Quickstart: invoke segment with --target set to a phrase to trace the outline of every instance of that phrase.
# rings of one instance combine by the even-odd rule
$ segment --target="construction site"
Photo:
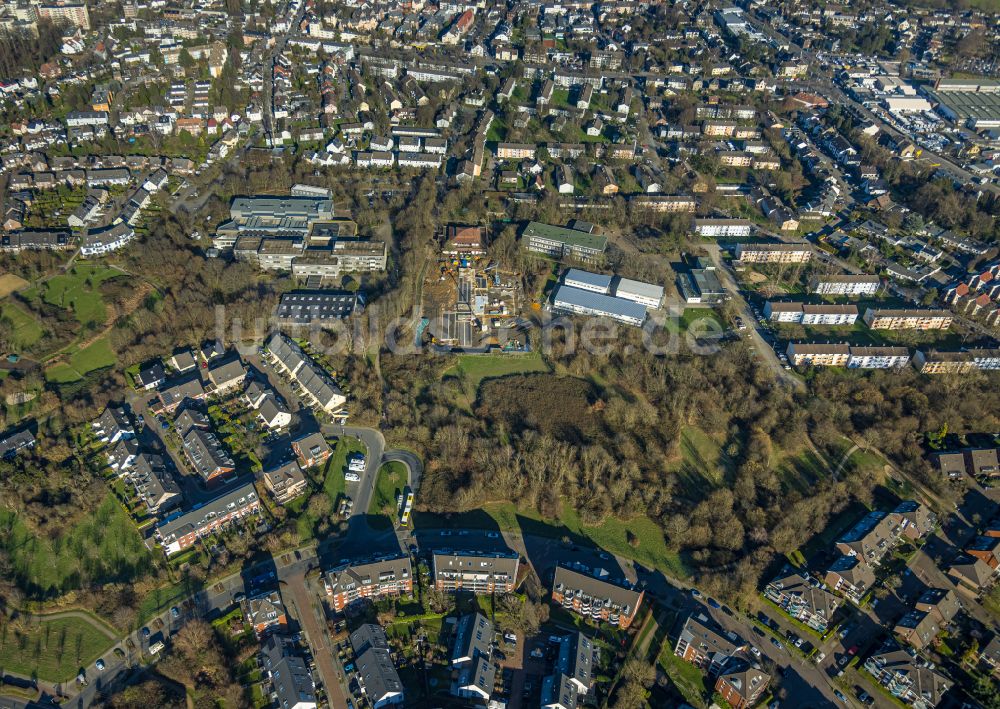
[[[520,273],[503,271],[485,256],[485,230],[481,227],[448,226],[446,242],[436,268],[429,269],[423,285],[423,321],[419,336],[422,342],[441,349],[471,353],[496,351],[515,352],[527,350],[526,324],[519,316],[523,301]]]

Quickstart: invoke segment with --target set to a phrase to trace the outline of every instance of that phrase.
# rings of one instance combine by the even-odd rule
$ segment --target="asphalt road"
[[[802,391],[806,388],[804,382],[783,366],[771,344],[764,339],[759,329],[759,323],[742,294],[728,266],[721,257],[720,248],[717,244],[707,244],[703,246],[708,251],[719,275],[722,285],[732,298],[738,309],[739,315],[747,326],[747,330],[739,331],[747,334],[752,342],[757,359],[765,364],[778,381],[797,390]]]

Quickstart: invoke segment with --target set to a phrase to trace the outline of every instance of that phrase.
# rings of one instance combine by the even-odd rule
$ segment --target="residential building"
[[[213,384],[213,395],[220,396],[242,386],[247,376],[247,370],[239,358],[235,357],[231,359],[213,361],[207,371],[208,380]]]
[[[974,356],[971,352],[945,352],[917,350],[913,356],[913,363],[916,369],[922,374],[962,374],[974,371],[978,368]]]
[[[864,661],[864,667],[887,691],[902,702],[917,709],[932,709],[938,705],[953,684],[950,679],[911,650],[900,649],[894,643],[890,643]]]
[[[875,295],[880,287],[880,278],[876,275],[854,275],[845,274],[841,275],[817,275],[812,277],[809,282],[809,290],[813,293],[823,295]]]
[[[747,648],[747,643],[734,633],[725,631],[703,613],[698,612],[687,617],[680,629],[674,648],[674,654],[679,657],[714,676],[719,675],[734,655]]]
[[[480,226],[463,226],[451,224],[446,228],[446,241],[442,251],[443,255],[459,258],[466,258],[485,255],[485,228]]]
[[[552,601],[576,613],[597,621],[603,621],[626,629],[635,618],[644,596],[644,591],[638,590],[558,564],[555,571],[552,590]]]
[[[973,595],[978,595],[989,589],[993,584],[998,571],[978,557],[966,553],[960,555],[952,561],[946,572],[958,588]]]
[[[748,709],[753,706],[762,698],[771,678],[769,674],[754,666],[745,658],[733,658],[719,675],[715,684],[715,691],[734,709]]]
[[[81,239],[80,250],[80,255],[84,257],[99,256],[120,249],[129,243],[134,237],[134,232],[131,226],[125,222],[121,222],[112,226],[89,230]]]
[[[950,623],[961,607],[955,591],[941,588],[929,588],[921,594],[913,608],[898,620],[893,630],[894,634],[910,646],[919,651],[931,644],[944,627]]]
[[[528,251],[562,259],[567,257],[586,262],[593,262],[599,260],[607,248],[607,237],[588,231],[561,227],[534,222],[530,222],[523,231],[521,237]]]
[[[773,321],[825,326],[853,325],[858,318],[858,308],[852,305],[816,304],[768,301],[765,305],[764,316]]]
[[[843,554],[857,557],[874,568],[880,565],[882,560],[894,547],[901,532],[900,521],[895,516],[879,510],[875,510],[869,513],[838,539],[835,544],[836,549]]]
[[[115,443],[123,439],[132,439],[135,434],[134,428],[128,415],[123,407],[113,407],[109,405],[92,424],[93,435],[99,441],[110,444]]]
[[[575,687],[578,695],[584,695],[589,692],[593,682],[593,667],[596,650],[592,640],[581,632],[564,635],[559,642],[559,650],[555,664],[555,674],[566,676]]]
[[[845,344],[819,344],[790,342],[787,347],[786,352],[789,362],[795,366],[809,365],[814,366],[846,366],[850,358],[850,347]]]
[[[883,309],[867,308],[863,319],[870,329],[917,329],[921,330],[942,329],[947,329],[952,325],[953,317],[951,311],[936,309]]]
[[[455,696],[472,699],[485,704],[492,695],[496,678],[497,668],[492,662],[492,645],[494,634],[494,625],[483,615],[477,612],[458,617],[451,653],[450,663],[458,672],[451,689]]]
[[[165,380],[166,374],[163,365],[159,360],[155,360],[145,365],[141,366],[138,373],[135,377],[135,383],[136,387],[147,391],[158,388]]]
[[[807,242],[797,243],[791,243],[775,242],[773,243],[759,243],[755,244],[745,243],[737,244],[735,251],[735,258],[746,263],[806,263],[812,258],[812,248]]]
[[[541,709],[577,709],[581,704],[577,689],[569,676],[558,672],[547,676],[543,679],[541,691]]]
[[[314,432],[292,442],[291,446],[298,459],[300,466],[304,468],[309,468],[325,463],[332,454],[332,450],[320,432]]]
[[[134,486],[137,496],[143,501],[150,515],[157,516],[180,505],[182,501],[182,493],[173,476],[167,469],[162,456],[148,453],[142,453],[135,456],[128,468],[127,475],[129,482]],[[136,443],[133,441],[123,441],[123,443]]]
[[[301,395],[314,406],[328,413],[335,413],[340,411],[346,403],[346,398],[331,377],[318,365],[291,339],[280,333],[275,333],[268,341],[267,347],[269,355],[279,370],[283,371],[297,383],[301,389]]]
[[[441,591],[466,591],[478,594],[508,593],[513,591],[516,585],[519,562],[519,555],[512,551],[482,552],[441,550],[432,553],[432,569],[434,586]]]
[[[875,576],[872,567],[856,556],[844,555],[838,559],[827,569],[824,579],[825,583],[836,592],[840,593],[856,604],[859,604],[875,583]]]
[[[405,699],[405,691],[391,658],[385,633],[379,625],[366,624],[361,626],[351,634],[350,640],[355,656],[355,664],[357,668],[357,679],[362,692],[367,698],[373,709],[380,709],[387,706],[402,705]]]
[[[399,555],[343,564],[327,572],[324,576],[325,588],[335,611],[340,612],[350,604],[363,599],[376,600],[385,597],[391,597],[412,593],[413,585],[411,562],[408,555]]]
[[[271,470],[264,472],[262,476],[265,488],[271,493],[279,504],[284,504],[299,496],[305,492],[307,487],[307,481],[297,461],[293,460]]]
[[[317,709],[316,685],[302,655],[296,651],[288,638],[280,635],[270,635],[263,644],[259,656],[259,663],[265,678],[270,684],[270,696],[280,709]]]
[[[763,594],[791,616],[820,633],[824,633],[832,620],[833,615],[840,603],[836,597],[821,587],[820,583],[804,576],[787,566],[778,576],[768,584]]]
[[[884,369],[901,368],[909,364],[911,357],[907,347],[883,346],[859,347],[851,346],[850,351],[850,357],[847,364],[848,368],[877,369]]]
[[[499,143],[497,146],[497,158],[501,160],[518,160],[528,158],[535,158],[536,146],[531,144]]]
[[[198,538],[206,535],[232,522],[256,513],[259,508],[259,499],[252,483],[245,483],[236,488],[221,493],[197,508],[181,514],[170,517],[157,526],[156,534],[167,555],[172,555],[193,545]]]
[[[185,399],[199,400],[205,398],[206,394],[197,373],[178,380],[174,380],[159,391],[158,395],[163,411],[170,412],[177,408]]]
[[[235,470],[235,463],[213,432],[193,427],[183,438],[183,448],[187,458],[195,472],[199,474],[205,482],[214,481]]]
[[[752,231],[752,223],[749,219],[694,219],[694,231],[699,236],[711,238],[749,237]]]
[[[260,638],[273,631],[279,631],[287,626],[287,614],[278,590],[270,590],[244,599],[240,605],[246,623],[252,627],[257,637]]]
[[[358,300],[357,293],[348,291],[302,291],[282,294],[276,312],[277,319],[294,324],[306,325],[311,324],[322,324],[326,321],[339,320],[350,316],[357,306]]]

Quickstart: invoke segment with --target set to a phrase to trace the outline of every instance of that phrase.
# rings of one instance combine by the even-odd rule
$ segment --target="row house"
[[[805,242],[797,243],[782,243],[776,242],[755,244],[743,243],[737,244],[735,251],[735,258],[746,263],[804,263],[810,261],[813,253],[809,244]]]
[[[208,535],[231,523],[258,513],[260,502],[253,484],[245,483],[231,490],[221,493],[195,509],[168,518],[157,526],[156,535],[168,556],[175,554],[193,545],[200,538]]]

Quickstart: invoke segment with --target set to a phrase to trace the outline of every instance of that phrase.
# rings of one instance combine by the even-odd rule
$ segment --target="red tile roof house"
[[[272,630],[282,628],[287,625],[287,615],[278,591],[274,590],[244,599],[241,606],[246,622],[252,626],[257,637],[261,638]]]
[[[301,467],[308,468],[325,463],[332,454],[332,450],[321,433],[317,432],[305,436],[292,442],[291,446],[299,461]]]

